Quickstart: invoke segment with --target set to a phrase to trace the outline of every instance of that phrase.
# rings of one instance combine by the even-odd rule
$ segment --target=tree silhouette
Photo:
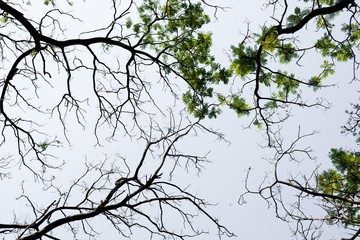
[[[97,226],[106,223],[123,236],[129,236],[135,230],[147,233],[148,238],[167,237],[182,239],[200,234],[204,232],[195,222],[197,215],[204,216],[213,223],[219,235],[233,235],[206,211],[206,201],[187,191],[185,187],[167,180],[178,166],[200,168],[206,157],[182,151],[178,146],[184,137],[204,131],[222,139],[221,135],[202,125],[200,120],[204,114],[211,115],[216,110],[208,110],[207,105],[202,99],[211,95],[210,83],[226,82],[231,72],[221,67],[210,54],[211,36],[199,29],[210,20],[203,8],[217,10],[218,6],[211,6],[205,2],[175,1],[144,1],[140,3],[133,1],[124,2],[113,0],[106,3],[112,5],[110,11],[99,27],[86,32],[80,32],[73,38],[65,36],[70,25],[81,21],[77,15],[66,12],[60,2],[46,0],[42,6],[33,1],[26,3],[15,3],[11,1],[0,1],[2,19],[0,46],[4,76],[1,81],[1,97],[0,106],[2,137],[1,177],[5,179],[15,172],[14,168],[19,167],[21,177],[18,183],[23,192],[16,198],[27,206],[14,211],[14,217],[0,224],[0,233],[7,238],[28,239],[59,239],[64,237],[64,232],[69,232],[76,238],[86,235],[95,239],[100,231]],[[75,147],[75,141],[80,138],[84,146],[88,141],[97,146],[119,141],[117,148],[121,148],[119,155],[105,155],[99,160],[78,159],[76,151],[63,160],[58,150]],[[182,93],[194,103],[187,102],[191,111],[201,118],[192,118],[180,110],[170,109]],[[38,202],[33,193],[35,187],[27,187],[28,171],[41,187],[43,202]],[[79,170],[73,175],[63,177],[62,172],[75,161]],[[136,141],[137,151],[129,160],[125,152]],[[94,138],[87,139],[86,133],[89,129]],[[100,219],[98,225],[92,223],[93,218]],[[176,227],[171,219],[177,219]],[[28,213],[23,219],[22,211]],[[85,131],[79,132],[78,125]],[[37,8],[35,17],[33,5]]]
[[[205,218],[219,236],[235,236],[208,211],[208,202],[190,191],[172,177],[182,168],[200,171],[207,161],[206,154],[199,154],[196,147],[186,148],[183,142],[203,133],[225,140],[223,135],[204,124],[204,118],[215,118],[226,108],[233,110],[239,117],[247,116],[251,118],[249,126],[254,125],[266,132],[267,147],[275,151],[273,176],[254,192],[249,186],[251,168],[246,177],[246,192],[240,200],[250,193],[258,194],[275,207],[276,216],[286,221],[295,220],[295,233],[306,239],[318,239],[316,222],[354,227],[353,240],[359,235],[357,210],[358,202],[358,153],[342,149],[331,150],[334,169],[318,173],[316,168],[309,177],[281,179],[279,165],[303,156],[312,159],[310,148],[299,148],[297,144],[303,139],[314,134],[302,134],[300,128],[296,139],[287,147],[280,127],[291,116],[290,111],[293,107],[309,108],[313,107],[326,108],[331,106],[312,92],[328,86],[324,80],[334,73],[337,62],[353,62],[353,81],[359,65],[357,55],[360,33],[358,18],[359,8],[355,0],[305,0],[301,1],[273,0],[265,2],[265,7],[273,9],[273,14],[258,34],[248,30],[239,44],[230,47],[229,67],[222,67],[211,52],[212,35],[202,29],[223,7],[204,0],[184,0],[104,1],[96,6],[98,13],[83,21],[87,17],[86,8],[76,10],[69,1],[46,0],[40,4],[34,1],[0,1],[1,16],[0,35],[0,48],[2,76],[0,82],[0,112],[1,134],[0,177],[3,183],[20,188],[16,200],[22,204],[20,209],[12,208],[13,216],[0,219],[0,232],[5,238],[30,239],[96,238],[100,237],[104,226],[122,237],[130,237],[136,230],[150,239],[164,238],[185,239],[209,232],[200,222]],[[313,217],[303,209],[303,200],[319,198],[327,215],[321,218]],[[358,134],[358,108],[355,103],[355,111],[350,113],[350,120],[344,131]],[[323,61],[317,67],[310,66],[317,74],[305,73],[303,62],[315,54]],[[295,204],[289,204],[281,197],[288,193],[280,186],[297,191]],[[312,42],[307,41],[306,30],[317,32]],[[116,154],[106,153],[109,148],[119,149]],[[85,157],[79,156],[78,147],[85,153]]]

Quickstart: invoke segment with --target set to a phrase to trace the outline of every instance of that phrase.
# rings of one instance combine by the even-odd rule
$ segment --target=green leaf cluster
[[[230,107],[230,109],[234,109],[238,116],[239,117],[241,117],[245,115],[249,115],[251,110],[252,110],[251,106],[247,103],[245,99],[236,94],[233,94],[229,97],[225,97],[224,95],[220,94],[217,95],[220,105],[226,105]]]
[[[60,141],[55,139],[56,140],[49,141],[51,140],[45,140],[38,143],[36,145],[39,149],[42,152],[46,150],[49,146],[53,146],[60,145],[61,143]]]
[[[262,49],[268,51],[272,52],[279,44],[278,34],[275,27],[269,28],[268,29],[265,25],[262,29],[262,35],[254,34],[258,39],[257,43],[262,46]]]
[[[183,96],[183,100],[187,106],[189,112],[199,118],[208,117],[216,117],[220,110],[209,101],[213,96],[213,85],[221,83],[227,84],[232,72],[229,70],[220,66],[215,60],[214,56],[210,54],[212,45],[212,34],[201,31],[201,27],[210,22],[210,17],[204,12],[204,5],[201,1],[197,2],[192,2],[185,0],[168,0],[164,3],[156,0],[145,0],[138,8],[140,18],[140,22],[134,23],[129,17],[125,23],[126,28],[131,29],[135,32],[135,36],[139,39],[138,45],[142,47],[151,49],[157,53],[159,58],[165,63],[162,68],[164,74],[169,74],[174,73],[187,82],[189,89]]]
[[[233,95],[229,104],[231,109],[235,110],[239,117],[241,117],[245,115],[249,115],[251,109],[249,105],[247,104],[245,99],[240,97],[237,95]]]
[[[132,27],[138,37],[143,36],[143,43],[155,46],[159,43],[165,43],[162,41],[172,41],[177,37],[190,37],[190,34],[200,28],[205,24],[210,23],[210,18],[205,12],[201,3],[190,3],[189,1],[181,0],[167,0],[165,4],[163,4],[157,0],[145,0],[138,8],[140,22],[134,24],[130,17],[126,21],[125,25],[128,29]],[[181,34],[186,34],[182,36]]]
[[[281,100],[285,100],[289,94],[296,94],[299,86],[299,81],[296,80],[294,74],[289,74],[288,72],[284,71],[285,72],[279,71],[279,73],[275,75],[274,81],[276,84],[278,91],[278,96],[279,96]]]
[[[246,81],[250,74],[254,75],[260,87],[264,86],[270,90],[271,96],[268,101],[261,107],[267,109],[274,109],[278,107],[277,101],[286,101],[291,94],[296,94],[300,85],[300,82],[294,74],[279,70],[277,71],[271,71],[267,66],[269,59],[274,60],[281,64],[287,64],[299,58],[295,45],[287,39],[279,36],[276,27],[262,27],[262,34],[253,34],[252,39],[255,39],[255,43],[252,47],[247,41],[244,41],[237,46],[233,46],[231,47],[233,58],[231,68],[232,71]],[[237,114],[241,116],[245,114]]]
[[[48,141],[44,141],[37,144],[37,145],[40,149],[41,151],[45,151],[51,143]]]
[[[206,115],[209,117],[215,117],[220,112],[213,107],[209,108],[209,104],[204,102],[204,98],[213,98],[213,89],[212,84],[218,84],[222,82],[226,84],[231,75],[230,71],[222,67],[217,63],[215,62],[215,58],[209,54],[212,43],[211,36],[210,34],[198,33],[196,37],[186,39],[172,48],[172,56],[177,60],[176,68],[180,71],[182,76],[189,85],[191,89],[184,96],[184,101],[187,105],[190,112],[195,114],[198,117],[205,117]],[[192,103],[189,99],[193,99]],[[192,98],[189,98],[191,94]]]
[[[333,38],[327,33],[325,33],[323,37],[322,37],[316,41],[315,48],[321,53],[323,57],[331,57],[331,58],[341,62],[345,62],[349,60],[354,58],[354,54],[352,50],[352,48],[359,40],[359,32],[354,30],[355,34],[350,34],[347,38],[352,40],[352,42],[348,41],[339,43],[335,42]]]
[[[299,57],[298,53],[297,53],[293,44],[291,43],[284,43],[282,40],[281,44],[277,45],[276,48],[277,50],[276,55],[278,58],[280,63],[285,64],[289,63],[293,60]]]
[[[304,9],[299,8],[301,7],[296,7],[295,6],[294,13],[288,16],[287,19],[287,26],[290,27],[297,25],[303,18],[311,12],[311,10],[306,8]]]
[[[243,77],[249,74],[254,72],[256,69],[256,63],[255,59],[257,54],[257,49],[251,47],[241,43],[237,47],[233,46],[231,47],[232,53],[234,58],[232,62],[231,69],[232,70],[234,71],[236,75]]]
[[[183,100],[187,107],[187,110],[191,113],[197,118],[202,119],[206,117],[210,118],[216,118],[221,112],[220,108],[216,105],[205,102],[203,98],[198,94],[191,90],[188,90],[183,96]]]
[[[334,64],[326,60],[324,60],[323,64],[320,66],[323,70],[319,75],[311,77],[308,83],[309,83],[309,85],[313,87],[314,91],[318,90],[321,86],[322,85],[322,81],[328,77],[329,75],[333,75],[335,73],[334,68]]]
[[[44,4],[47,5],[51,4],[49,3],[53,4],[53,0],[44,0]]]
[[[238,76],[249,83],[254,81],[259,92],[270,92],[269,96],[263,97],[269,101],[261,101],[265,104],[259,107],[271,110],[279,107],[279,102],[289,104],[289,99],[300,99],[300,90],[301,86],[308,86],[312,87],[314,91],[322,87],[325,79],[334,74],[335,62],[345,62],[354,59],[355,55],[354,50],[358,45],[360,40],[360,29],[359,24],[352,21],[344,23],[341,28],[343,40],[338,40],[335,36],[339,35],[338,31],[333,35],[335,24],[333,24],[335,17],[339,15],[341,11],[334,13],[317,16],[303,26],[308,26],[314,20],[317,30],[324,32],[322,36],[315,40],[313,45],[304,47],[299,47],[299,36],[295,36],[299,30],[295,26],[301,23],[302,27],[304,19],[316,9],[329,6],[332,6],[338,2],[331,0],[320,0],[315,3],[307,0],[303,0],[304,6],[295,6],[292,14],[284,15],[279,25],[269,26],[263,26],[260,34],[248,34],[242,42],[236,46],[231,47],[233,59],[230,69]],[[293,63],[299,65],[300,61],[306,54],[313,50],[319,52],[324,59],[323,63],[320,65],[319,74],[311,77],[306,81],[299,74],[273,69],[272,64],[286,64]],[[281,23],[284,20],[286,24]]]
[[[337,149],[333,147],[330,152],[329,156],[334,166],[334,169],[330,169],[322,172],[321,174],[317,176],[317,183],[319,192],[345,199],[359,201],[360,185],[360,152],[353,152],[344,150],[341,148]],[[359,208],[351,205],[348,202],[336,199],[332,199],[332,204],[327,204],[328,213],[338,215],[339,213],[331,210],[334,210],[332,206],[341,206],[343,211],[346,216],[343,221],[345,225],[354,225],[354,222],[360,221],[360,215],[358,214]]]
[[[2,23],[6,23],[8,20],[8,14],[9,13],[5,12],[1,15],[1,21]]]

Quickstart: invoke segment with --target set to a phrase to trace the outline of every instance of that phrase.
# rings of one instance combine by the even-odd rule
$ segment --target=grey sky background
[[[196,138],[186,137],[182,143],[183,148],[207,155],[210,162],[199,174],[191,169],[188,173],[177,170],[174,175],[174,181],[179,181],[182,186],[189,186],[189,190],[217,205],[208,208],[208,212],[218,217],[220,221],[238,236],[232,239],[292,239],[288,225],[275,217],[274,209],[256,195],[246,197],[247,204],[239,206],[238,201],[240,195],[245,191],[244,186],[246,171],[250,166],[253,170],[248,183],[255,190],[266,174],[272,171],[272,165],[265,159],[273,157],[274,152],[260,147],[265,143],[264,132],[255,128],[245,129],[251,118],[239,119],[234,112],[225,110],[223,114],[214,120],[206,120],[205,124],[224,133],[230,143],[217,141],[215,137],[202,133]],[[303,133],[319,130],[318,134],[306,139],[300,143],[314,149],[313,155],[318,158],[316,162],[305,160],[299,164],[291,163],[282,165],[283,174],[312,171],[318,163],[325,169],[331,166],[327,153],[331,147],[355,147],[352,137],[345,137],[340,134],[340,128],[346,121],[345,109],[350,109],[350,103],[358,101],[357,84],[347,85],[351,79],[351,64],[338,64],[335,75],[328,80],[337,86],[315,92],[316,96],[325,96],[333,107],[326,111],[319,109],[293,109],[291,118],[284,124],[283,135],[287,142],[296,139],[299,124]],[[264,1],[227,0],[220,3],[231,8],[217,12],[217,18],[205,28],[213,32],[213,53],[224,65],[229,64],[227,55],[230,45],[240,42],[249,21],[251,32],[259,32],[262,24],[271,23],[269,10],[265,11],[263,5]],[[110,157],[120,153],[130,159],[138,157],[144,147],[140,141],[126,139],[104,144],[104,147],[94,147],[95,142],[91,128],[85,131],[78,125],[72,127],[70,119],[68,125],[68,135],[73,136],[72,147],[65,144],[64,148],[54,149],[54,155],[59,154],[67,163],[58,181],[68,181],[76,177],[82,171],[84,158],[90,161],[102,161],[106,156]],[[37,198],[45,204],[52,201],[50,192],[48,200],[30,174],[26,177],[21,170],[12,173],[13,179],[0,181],[0,189],[8,189],[2,197],[3,206],[10,206],[1,208],[0,222],[13,217],[12,211],[22,212],[24,202],[12,200],[19,195],[21,189],[7,187],[25,179],[24,185],[32,191],[32,197]],[[94,0],[88,0],[84,2],[75,2],[71,11],[83,21],[82,23],[71,22],[67,28],[66,37],[76,37],[79,32],[89,30],[106,19],[105,10],[109,7]],[[337,239],[344,232],[335,226],[324,232],[323,239]],[[27,13],[32,16],[41,16],[42,9],[47,10],[41,2],[32,1],[33,11]],[[82,87],[89,75],[80,75],[74,81],[78,81],[79,95],[89,93]],[[309,66],[318,65],[318,58],[311,56],[304,66],[304,75],[313,70]],[[120,239],[107,226],[103,226],[103,239]],[[49,124],[48,131],[56,135],[58,128],[53,128],[52,121],[41,119]],[[209,234],[195,239],[216,239],[215,232]],[[200,225],[212,227],[207,220],[199,218]],[[161,102],[167,103],[166,94],[155,97]],[[315,215],[322,212],[316,206],[310,206]],[[147,79],[156,78],[148,69],[145,75]],[[131,239],[141,239],[141,232],[135,234]],[[53,78],[62,80],[61,71],[57,77],[56,73]],[[109,129],[104,128],[100,135],[108,133]],[[90,127],[94,119],[89,118],[87,123]],[[156,86],[154,92],[160,91],[162,87]],[[313,35],[309,30],[307,37],[311,39]],[[235,79],[235,85],[241,80]],[[179,100],[177,104],[182,105]]]

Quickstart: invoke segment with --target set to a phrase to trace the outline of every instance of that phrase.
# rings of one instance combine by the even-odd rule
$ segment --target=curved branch
[[[319,8],[311,11],[310,13],[300,20],[300,22],[294,26],[286,28],[282,28],[282,26],[278,25],[276,29],[279,35],[284,34],[292,34],[298,31],[304,27],[309,21],[318,16],[332,14],[340,11],[345,8],[346,8],[350,5],[355,5],[355,0],[340,0],[334,5],[329,7]]]

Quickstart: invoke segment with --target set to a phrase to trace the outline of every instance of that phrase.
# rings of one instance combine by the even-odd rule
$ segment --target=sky
[[[266,202],[257,195],[247,195],[245,199],[247,203],[243,205],[238,204],[239,197],[245,191],[244,184],[247,169],[252,169],[249,181],[249,186],[256,189],[262,181],[267,173],[271,173],[273,165],[266,160],[272,158],[275,153],[271,150],[262,148],[265,142],[264,132],[254,127],[250,129],[245,128],[251,119],[245,117],[240,119],[231,111],[225,110],[217,119],[205,120],[206,125],[223,133],[227,141],[219,141],[214,137],[204,134],[184,140],[180,145],[185,149],[207,155],[211,163],[205,165],[200,174],[192,170],[188,172],[176,171],[174,178],[180,185],[188,186],[189,190],[211,202],[217,204],[208,209],[210,213],[219,218],[220,222],[237,235],[234,239],[290,239],[291,233],[288,224],[275,217],[274,208],[268,206]],[[291,118],[284,124],[283,134],[287,142],[296,138],[299,125],[303,132],[319,131],[319,133],[305,140],[301,144],[312,147],[316,161],[305,160],[299,163],[290,163],[283,166],[284,174],[309,172],[319,163],[323,169],[331,166],[327,154],[331,147],[354,147],[353,139],[340,134],[340,126],[346,122],[344,111],[350,107],[350,103],[358,101],[356,83],[348,84],[351,79],[351,64],[340,64],[335,75],[328,80],[337,86],[316,92],[317,96],[325,96],[333,107],[326,111],[319,109],[293,109]],[[265,9],[261,0],[255,1],[228,0],[221,3],[229,8],[218,12],[215,19],[207,26],[206,30],[213,32],[213,54],[225,65],[229,64],[228,54],[230,45],[235,45],[242,40],[242,35],[246,30],[248,21],[253,32],[259,31],[261,25],[265,23],[271,23],[270,17],[271,12]],[[70,161],[65,160],[67,164],[62,172],[66,177],[59,180],[60,181],[72,179],[78,175],[84,159],[90,159],[100,161],[119,152],[129,158],[137,158],[143,146],[141,142],[122,140],[106,143],[105,147],[94,147],[93,131],[84,131],[81,127],[68,124],[68,134],[73,137],[72,144],[55,150],[54,154],[60,154],[62,159],[78,159]],[[78,33],[89,30],[107,19],[95,0],[88,0],[84,2],[76,2],[72,8],[74,13],[81,15],[82,22],[73,22],[67,30],[66,37],[77,36]],[[0,182],[0,189],[6,189],[6,185],[26,179],[25,185],[30,189],[33,197],[40,200],[44,199],[41,187],[29,176],[24,176],[19,169],[14,171],[12,179]],[[19,195],[19,189],[9,189],[3,201],[12,207],[5,209],[1,209],[0,222],[7,217],[11,218],[13,209],[22,209],[24,202],[14,201],[15,197]],[[333,227],[324,232],[323,239],[339,239],[344,230]],[[78,75],[79,81],[73,84],[79,89],[79,95],[89,93],[82,86],[89,76],[85,75]],[[104,225],[104,235],[99,239],[110,239],[115,237],[114,233]],[[48,131],[56,133],[59,129],[52,127],[51,120],[43,120],[50,123]],[[213,233],[209,236],[205,235],[195,239],[217,239]],[[306,64],[310,66],[317,64],[318,58],[312,58]],[[166,95],[155,96],[161,102],[167,102]],[[132,239],[140,239],[142,232],[133,234]],[[208,224],[207,220],[200,218],[199,224],[204,226]],[[318,213],[319,209],[315,206],[310,206],[311,212]],[[88,118],[85,126],[93,124],[93,118]],[[54,78],[61,78],[61,72],[54,74]],[[41,16],[42,10],[38,12],[28,14]],[[109,130],[104,128],[100,135],[108,133]],[[154,92],[161,91],[161,87],[154,87]],[[145,78],[152,79],[150,71]],[[309,40],[313,33],[308,33]],[[34,10],[37,6],[33,1]],[[46,96],[48,92],[40,93]]]

